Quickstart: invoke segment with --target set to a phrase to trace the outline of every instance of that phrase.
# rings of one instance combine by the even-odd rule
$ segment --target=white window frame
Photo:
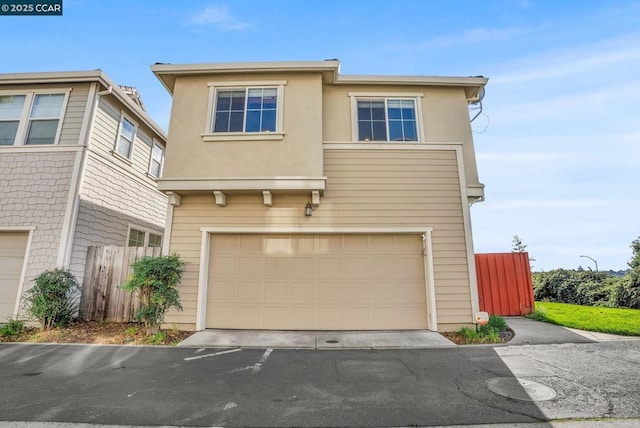
[[[17,119],[19,122],[13,145],[0,146],[0,149],[10,147],[14,147],[18,146],[25,147],[36,147],[57,145],[59,142],[65,116],[71,88],[59,88],[57,89],[52,89],[33,91],[0,91],[0,96],[24,95],[25,98],[20,117]],[[58,117],[37,118],[36,120],[58,120],[58,125],[53,144],[26,144],[27,135],[31,118],[31,112],[33,108],[33,103],[37,95],[46,95],[49,94],[61,94],[65,96]]]
[[[164,161],[165,151],[165,147],[162,145],[154,138],[151,148],[149,159],[148,171],[148,175],[153,178],[159,178],[162,174]],[[158,175],[156,175],[152,172],[153,158],[153,151],[156,146],[160,148],[162,152],[162,155],[159,168]]]
[[[348,95],[350,97],[351,109],[352,141],[363,144],[388,144],[392,143],[413,144],[426,142],[424,131],[423,115],[422,110],[422,103],[423,93],[391,92],[349,92]],[[362,100],[370,101],[375,100],[384,100],[386,109],[387,100],[409,100],[414,101],[415,107],[417,134],[417,141],[404,141],[398,142],[390,141],[388,132],[389,122],[388,118],[385,118],[387,129],[387,140],[381,141],[365,141],[359,140],[358,131],[358,112],[357,103]]]
[[[135,143],[136,138],[138,130],[138,123],[123,111],[121,111],[120,120],[119,119],[118,130],[116,136],[114,147],[112,153],[117,156],[129,162],[132,162]],[[129,122],[134,125],[133,138],[132,136],[131,145],[128,157],[122,154],[118,151],[119,143],[122,133],[123,122],[125,119]]]
[[[148,247],[149,240],[149,236],[152,235],[160,236],[161,240],[161,244],[164,234],[154,230],[148,228],[142,227],[135,225],[128,225],[127,233],[126,237],[125,246],[129,248],[129,244],[130,234],[132,229],[144,233],[144,243],[143,247]],[[162,243],[161,245],[160,247],[162,247]]]
[[[207,117],[204,131],[202,135],[204,141],[223,141],[256,140],[282,140],[284,137],[284,115],[283,111],[284,101],[284,91],[287,81],[279,81],[244,81],[222,82],[208,82],[209,91]],[[253,88],[271,88],[277,90],[276,116],[276,130],[269,132],[236,132],[214,133],[213,128],[216,109],[217,95],[218,90],[230,90],[234,89],[247,91]],[[246,119],[246,105],[245,107],[245,121]]]

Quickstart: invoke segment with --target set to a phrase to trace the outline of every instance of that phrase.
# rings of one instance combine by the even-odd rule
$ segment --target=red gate
[[[479,302],[480,310],[485,311],[492,315],[515,316],[530,314],[534,309],[533,285],[528,253],[523,253],[499,253],[477,254],[475,256],[478,285]]]

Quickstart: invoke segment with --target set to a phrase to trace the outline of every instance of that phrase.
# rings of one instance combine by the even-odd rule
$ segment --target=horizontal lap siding
[[[386,228],[416,226],[433,227],[434,270],[439,324],[472,322],[467,255],[456,151],[450,150],[427,151],[421,150],[329,150],[324,151],[324,173],[328,178],[325,194],[319,207],[315,208],[312,217],[305,218],[303,214],[304,206],[310,200],[308,195],[273,195],[273,207],[264,206],[261,195],[227,195],[227,207],[217,207],[213,195],[183,195],[181,207],[175,207],[170,251],[179,253],[189,264],[181,285],[184,312],[172,312],[168,318],[169,323],[195,323],[201,239],[201,227],[347,227],[375,227]]]
[[[69,94],[69,98],[67,104],[61,131],[59,144],[63,145],[67,144],[71,145],[78,144],[88,98],[89,84],[83,85],[76,85]]]

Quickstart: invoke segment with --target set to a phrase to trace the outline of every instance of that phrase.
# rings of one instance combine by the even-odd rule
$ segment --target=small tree
[[[513,237],[512,244],[512,252],[517,253],[521,253],[526,252],[527,245],[525,245],[518,235],[514,235]]]
[[[25,293],[25,309],[28,314],[39,321],[43,330],[55,327],[62,326],[68,323],[77,312],[79,299],[79,284],[73,275],[67,270],[63,268],[55,268],[57,269],[47,270],[36,277],[34,286]]]
[[[125,290],[137,293],[140,299],[140,308],[135,315],[136,319],[144,323],[147,335],[157,334],[167,311],[172,307],[182,310],[179,294],[177,289],[185,269],[185,262],[181,260],[178,255],[155,257],[143,257],[133,264],[134,274],[122,287]]]

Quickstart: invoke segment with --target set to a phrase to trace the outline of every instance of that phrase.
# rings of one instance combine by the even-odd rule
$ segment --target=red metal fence
[[[485,311],[492,315],[512,316],[530,314],[534,309],[534,303],[532,279],[528,253],[492,253],[475,255],[480,310]]]

